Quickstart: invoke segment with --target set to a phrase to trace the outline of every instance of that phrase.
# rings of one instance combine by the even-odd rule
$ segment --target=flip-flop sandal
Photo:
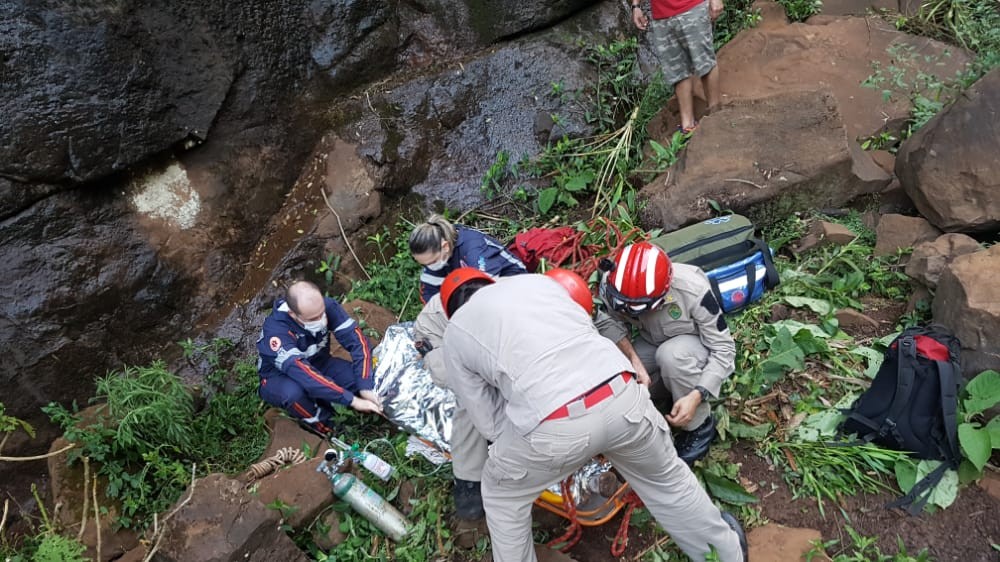
[[[698,128],[699,124],[696,120],[691,127],[686,128],[681,125],[678,125],[677,130],[683,134],[690,134],[694,132]]]

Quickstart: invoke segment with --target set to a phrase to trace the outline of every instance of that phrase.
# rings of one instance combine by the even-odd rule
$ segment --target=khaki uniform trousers
[[[651,379],[650,391],[653,399],[660,400],[671,396],[676,400],[691,392],[698,384],[703,370],[708,361],[709,351],[696,335],[682,334],[668,339],[656,347],[640,337],[631,343]],[[697,408],[692,419],[683,429],[690,431],[700,426],[710,416],[710,404],[706,401],[702,401]]]
[[[689,468],[677,457],[666,422],[650,401],[648,391],[634,380],[624,385],[617,378],[616,394],[587,409],[560,420],[544,421],[528,435],[519,436],[508,419],[500,436],[491,448],[483,474],[482,491],[495,562],[537,562],[532,537],[531,509],[533,501],[547,487],[563,479],[597,454],[604,454],[633,488],[659,523],[693,561],[703,561],[714,545],[722,562],[741,562],[742,556],[737,535],[725,522]]]
[[[468,481],[481,482],[483,469],[486,462],[488,443],[476,429],[473,424],[466,409],[456,401],[456,405],[453,413],[449,445],[451,450],[453,475],[458,479]],[[447,378],[447,371],[444,365],[442,350],[438,347],[429,352],[424,359],[425,365],[431,373],[431,377],[434,384],[442,388],[450,390]]]

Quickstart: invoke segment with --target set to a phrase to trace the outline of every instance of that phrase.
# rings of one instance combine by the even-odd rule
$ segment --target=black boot
[[[476,520],[484,518],[485,516],[481,492],[481,483],[478,481],[467,481],[456,478],[454,480],[453,496],[456,510],[456,517],[460,519],[471,520]]]
[[[726,523],[731,528],[737,533],[738,538],[743,557],[743,562],[748,562],[748,542],[744,531],[738,520],[730,513],[726,512],[722,512],[722,518]]]
[[[714,418],[710,415],[700,426],[693,430],[679,432],[675,442],[675,446],[678,456],[686,463],[690,466],[696,461],[704,457],[708,452],[711,444],[717,435]]]

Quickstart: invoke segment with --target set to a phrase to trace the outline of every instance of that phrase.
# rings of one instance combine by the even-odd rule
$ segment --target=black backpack
[[[961,459],[957,437],[957,399],[961,376],[959,360],[960,345],[958,339],[943,326],[906,328],[890,345],[885,354],[885,358],[870,388],[853,403],[839,429],[845,434],[855,433],[864,443],[873,442],[887,448],[912,452],[915,458],[944,461],[938,468],[915,485],[906,496],[891,503],[886,507],[906,507],[909,513],[916,515],[923,509],[931,490],[940,480],[948,468],[957,469]]]

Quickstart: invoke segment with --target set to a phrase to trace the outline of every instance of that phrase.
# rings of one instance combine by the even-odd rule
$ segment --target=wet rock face
[[[1,35],[9,41],[3,50],[8,76],[2,86],[7,115],[0,127],[2,174],[32,181],[88,181],[122,168],[188,137],[204,139],[237,73],[236,36],[218,34],[206,15],[179,2],[145,6],[134,3],[98,2],[89,7],[62,7],[38,8],[36,4],[14,2],[3,19]]]
[[[127,218],[130,210],[124,202],[114,202],[114,196],[75,191],[44,199],[28,211],[4,222],[0,232],[0,263],[4,263],[4,274],[0,279],[0,354],[4,357],[0,383],[5,389],[3,401],[9,410],[25,416],[49,401],[85,397],[91,377],[104,374],[109,363],[138,360],[124,351],[147,341],[146,353],[159,348],[156,338],[174,341],[165,329],[177,324],[184,311],[176,309],[170,302],[185,292],[185,283],[170,269],[163,266],[152,247],[146,243]]]

